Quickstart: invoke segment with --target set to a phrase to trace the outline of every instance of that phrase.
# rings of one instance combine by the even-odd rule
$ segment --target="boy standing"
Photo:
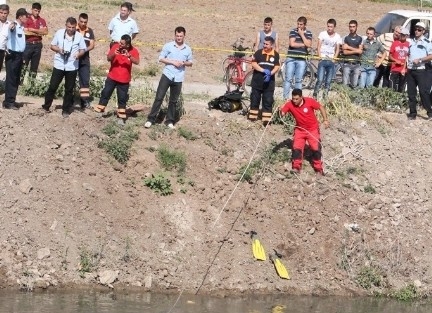
[[[273,23],[273,21],[271,17],[266,17],[264,20],[263,29],[257,33],[256,38],[254,45],[254,50],[255,52],[260,49],[263,49],[264,39],[269,36],[273,38],[274,40],[274,49],[277,53],[279,50],[279,42],[278,33],[272,29]]]
[[[335,59],[339,54],[339,49],[341,42],[341,38],[339,34],[335,32],[336,23],[336,19],[329,19],[327,22],[327,30],[320,33],[318,37],[318,42],[317,49],[319,58],[317,80],[313,94],[315,100],[318,96],[319,90],[323,82],[325,83],[324,99],[329,91],[332,80],[335,74]]]
[[[396,39],[392,44],[389,51],[389,58],[387,58],[391,61],[390,78],[390,85],[393,90],[401,93],[404,91],[406,83],[406,59],[408,55],[409,51],[409,42],[406,40],[410,33],[409,29],[404,28],[400,30],[399,39]]]
[[[315,110],[319,110],[323,118],[325,127],[328,128],[329,124],[328,117],[325,108],[313,98],[305,97],[302,96],[302,90],[298,89],[294,89],[292,92],[292,99],[286,102],[280,109],[281,114],[282,116],[289,112],[292,114],[296,122],[293,139],[292,150],[292,173],[300,173],[302,165],[304,147],[306,142],[307,141],[312,151],[312,165],[317,175],[324,175],[323,169],[320,139],[319,123],[315,115]]]

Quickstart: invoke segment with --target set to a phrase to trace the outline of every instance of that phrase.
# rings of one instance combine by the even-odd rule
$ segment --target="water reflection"
[[[38,292],[32,293],[0,292],[0,313],[36,313],[40,312],[49,313],[89,312],[108,313],[140,313],[144,312],[159,313],[166,313],[170,311],[174,313],[365,313],[428,313],[432,312],[432,304],[427,302],[404,303],[385,299],[371,298],[319,297],[305,297],[278,295],[268,296],[252,296],[220,298],[205,296],[182,295],[176,306],[172,308],[177,298],[175,294],[171,295],[150,293],[131,293],[109,292],[82,291],[78,292]]]

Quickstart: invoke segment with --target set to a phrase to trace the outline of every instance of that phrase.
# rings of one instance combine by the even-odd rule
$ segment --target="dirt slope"
[[[278,125],[271,126],[264,134],[261,125],[248,123],[243,116],[207,110],[205,101],[187,100],[188,113],[178,124],[199,137],[189,142],[175,131],[159,130],[154,132],[142,129],[127,165],[119,165],[97,147],[105,137],[101,130],[109,122],[105,119],[98,120],[90,113],[75,113],[67,120],[62,119],[58,111],[48,115],[38,112],[42,100],[19,98],[25,105],[18,111],[2,111],[0,115],[1,140],[0,185],[0,286],[26,288],[99,284],[102,279],[106,285],[117,277],[114,287],[135,286],[143,289],[184,290],[191,292],[287,292],[301,294],[349,294],[366,292],[358,283],[374,281],[380,290],[395,289],[414,283],[421,292],[429,293],[431,288],[431,253],[428,246],[431,230],[431,148],[430,123],[421,119],[409,123],[403,115],[370,113],[367,119],[351,122],[332,120],[332,128],[322,131],[327,176],[316,181],[309,164],[299,177],[290,175],[285,161],[278,161],[256,174],[251,182],[237,184],[239,169],[247,163],[258,145],[257,161],[270,149],[288,156],[289,135]],[[188,29],[187,39],[195,47],[228,48],[237,37],[245,36],[249,46],[265,15],[273,16],[277,30],[287,33],[300,15],[306,15],[315,34],[325,26],[325,20],[331,17],[337,18],[339,33],[344,34],[349,19],[358,18],[361,33],[395,5],[352,1],[334,4],[311,1],[300,6],[279,1],[260,4],[260,11],[253,1],[162,1],[137,5],[134,14],[142,29],[138,38],[141,42],[161,44],[171,39],[174,26],[183,25]],[[162,143],[187,155],[186,185],[181,185],[173,174],[174,195],[159,197],[141,183],[144,177],[161,171],[155,151]],[[117,11],[117,7],[97,4],[80,7],[78,2],[75,8],[45,5],[41,15],[49,17],[50,33],[63,26],[66,16],[88,10],[97,38],[106,38],[108,21]],[[200,87],[189,89],[188,93],[202,94],[203,83],[220,85],[220,63],[227,52],[195,50],[196,65],[188,72],[187,85]],[[288,281],[278,279],[271,263],[252,260],[249,236],[251,230],[257,231],[267,251],[278,250],[293,279]],[[156,61],[159,49],[141,44],[142,68]],[[94,65],[105,65],[106,43],[99,43],[92,53]],[[48,51],[49,39],[45,39],[44,63],[51,67],[52,53]]]
[[[342,294],[362,292],[355,280],[364,267],[378,270],[382,286],[396,288],[415,282],[425,293],[430,290],[431,256],[427,245],[430,235],[431,150],[430,123],[420,120],[408,123],[403,115],[371,113],[368,119],[347,124],[333,119],[331,129],[323,130],[324,156],[328,175],[316,180],[308,163],[300,176],[291,176],[288,163],[277,161],[255,175],[251,183],[242,182],[237,185],[239,169],[248,162],[262,135],[255,160],[262,158],[265,150],[288,153],[287,147],[289,135],[283,132],[282,125],[273,125],[264,132],[262,125],[249,123],[240,115],[207,110],[205,103],[191,102],[187,104],[188,112],[178,126],[189,130],[199,138],[190,142],[174,131],[158,128],[156,141],[150,130],[142,130],[129,162],[122,167],[96,146],[104,137],[101,131],[108,119],[97,120],[91,113],[75,113],[65,121],[58,112],[43,114],[38,111],[38,104],[29,102],[18,111],[3,111],[0,120],[2,130],[1,197],[0,267],[2,271],[2,286],[30,288],[52,285],[97,284],[106,270],[119,271],[115,286],[127,285],[153,289],[185,289],[190,292],[231,291],[289,292],[311,294]],[[162,170],[153,151],[164,144],[187,155],[186,185],[180,185],[175,174],[171,172],[174,194],[166,197],[159,196],[143,185],[142,178]],[[289,281],[278,279],[270,262],[260,262],[252,260],[249,230],[257,231],[267,251],[278,249],[293,278]],[[80,277],[79,267],[86,261],[95,265]]]

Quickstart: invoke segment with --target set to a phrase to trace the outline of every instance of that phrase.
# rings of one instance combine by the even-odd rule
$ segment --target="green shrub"
[[[357,275],[355,280],[361,287],[365,289],[369,289],[373,287],[373,286],[378,287],[382,285],[382,277],[378,269],[374,267],[366,266],[364,266]]]
[[[413,284],[409,284],[409,285],[391,293],[390,297],[394,298],[400,301],[410,301],[414,300],[419,297],[418,291],[416,286]]]
[[[193,141],[194,140],[198,139],[198,136],[196,135],[190,130],[183,127],[179,127],[181,128],[178,128],[178,133],[179,135],[187,140]]]
[[[173,193],[173,192],[170,179],[166,177],[163,173],[158,173],[160,174],[153,175],[150,177],[144,179],[144,185],[148,187],[157,193],[163,196],[169,195]]]
[[[136,125],[130,124],[123,128],[118,126],[115,120],[111,120],[102,130],[108,137],[108,138],[98,143],[99,147],[103,149],[110,155],[119,162],[123,164],[127,162],[130,156],[130,150],[132,146],[134,141],[138,139],[138,132],[136,129]]]
[[[255,160],[257,161],[253,161],[247,168],[247,164],[242,166],[239,170],[238,176],[239,174],[239,180],[241,177],[241,181],[253,182],[252,181],[253,177],[259,169],[261,166],[261,161],[259,160]]]
[[[186,169],[186,156],[184,152],[176,151],[172,150],[166,146],[164,145],[163,145],[158,148],[157,158],[159,162],[164,169],[169,171],[175,169],[176,169],[178,174],[180,175],[184,173]]]
[[[375,188],[371,185],[369,184],[364,187],[364,192],[366,193],[375,194],[376,192]]]

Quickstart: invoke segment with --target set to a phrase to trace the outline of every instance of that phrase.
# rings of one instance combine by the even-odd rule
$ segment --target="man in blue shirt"
[[[48,112],[49,112],[56,92],[64,77],[65,80],[64,93],[62,111],[62,116],[66,118],[70,115],[73,104],[73,93],[79,65],[79,60],[84,54],[86,50],[86,45],[83,37],[80,33],[76,31],[77,21],[73,16],[66,19],[66,29],[61,29],[56,32],[51,43],[51,50],[55,52],[54,61],[54,66],[48,89],[45,95],[45,101],[41,108]]]
[[[166,118],[166,123],[169,128],[173,129],[176,121],[175,112],[176,114],[176,105],[180,95],[185,74],[185,68],[192,66],[192,50],[184,41],[186,31],[184,27],[179,26],[175,30],[175,40],[164,45],[159,57],[159,61],[165,65],[156,93],[155,99],[150,113],[144,126],[148,128],[155,123],[168,88],[170,89],[169,103]]]
[[[110,48],[111,48],[113,44],[120,41],[121,37],[125,34],[129,35],[133,40],[139,32],[139,28],[135,20],[130,17],[130,14],[134,11],[132,4],[129,2],[124,2],[120,7],[120,11],[110,22],[108,27],[110,34],[111,39]]]
[[[3,102],[3,108],[8,109],[18,109],[15,102],[19,84],[20,82],[20,75],[23,64],[23,53],[25,49],[25,43],[24,24],[26,23],[28,14],[24,8],[19,8],[16,13],[16,21],[9,25],[7,47],[8,52],[5,59],[6,68],[5,91],[5,98]]]

